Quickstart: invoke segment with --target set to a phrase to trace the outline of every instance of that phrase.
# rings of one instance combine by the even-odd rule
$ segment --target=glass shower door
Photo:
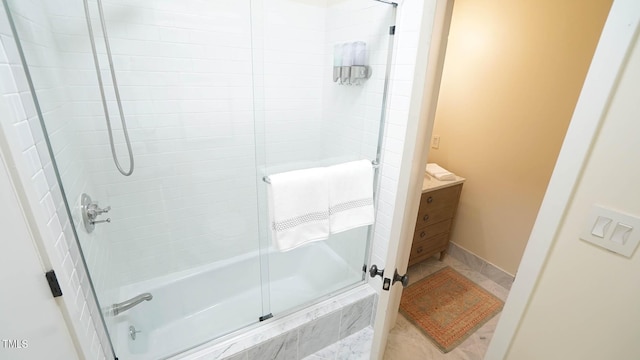
[[[253,323],[269,311],[262,300],[264,284],[261,279],[256,178],[256,148],[254,116],[250,1],[102,1],[113,64],[111,71],[97,1],[87,1],[97,51],[98,75],[92,52],[83,1],[7,0],[35,91],[35,101],[56,168],[49,170],[57,176],[70,220],[64,230],[72,251],[81,252],[91,278],[81,280],[96,293],[116,356],[125,359],[154,359],[166,357]],[[124,169],[130,166],[118,106],[122,106],[136,163],[130,176],[123,176],[114,166],[98,78],[102,79],[107,110],[113,127],[114,149]],[[83,193],[92,198],[85,208],[93,211],[93,226],[83,225]],[[121,100],[118,104],[111,74],[115,73]]]
[[[385,87],[390,50],[390,28],[395,22],[395,9],[388,4],[367,0],[324,2],[285,0],[252,0],[254,68],[256,109],[257,138],[265,152],[258,159],[258,169],[262,176],[289,171],[334,165],[351,161],[366,159],[373,162],[380,159]],[[270,308],[275,316],[286,313],[360,283],[364,280],[363,268],[367,263],[373,226],[361,227],[331,235],[328,240],[314,242],[280,253],[272,244],[266,197],[266,182],[257,182],[260,199],[261,237],[267,248]],[[334,78],[334,48],[358,41],[366,44],[365,61],[370,74],[367,78],[342,83]]]
[[[69,217],[63,232],[72,252],[80,252],[91,277],[80,281],[95,292],[104,318],[116,356],[135,360],[164,358],[275,315],[283,314],[363,281],[373,227],[363,227],[332,235],[329,239],[287,252],[273,251],[269,231],[264,176],[285,171],[331,165],[362,159],[379,161],[386,75],[389,56],[389,28],[394,22],[394,7],[371,0],[323,1],[273,0],[135,0],[102,0],[104,22],[97,1],[61,0],[3,0],[8,4],[24,54],[24,64],[31,76],[40,123],[45,135],[38,148],[51,153],[55,167],[45,170],[50,181],[56,178],[61,188],[54,189],[61,219]],[[333,50],[337,44],[366,42],[369,77],[349,85],[333,81]],[[112,120],[114,152],[126,173],[130,166],[119,107],[127,124],[134,160],[133,173],[126,177],[115,167],[106,119]],[[95,61],[88,29],[86,10],[89,14],[96,50]],[[39,132],[38,119],[33,119],[35,137]],[[109,47],[104,42],[104,29],[108,31]]]

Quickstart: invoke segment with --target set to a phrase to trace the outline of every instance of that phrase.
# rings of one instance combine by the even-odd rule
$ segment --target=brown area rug
[[[404,290],[401,300],[400,310],[403,315],[426,334],[444,353],[451,351],[496,314],[502,310],[503,302],[499,299],[451,268],[446,267],[413,284]]]

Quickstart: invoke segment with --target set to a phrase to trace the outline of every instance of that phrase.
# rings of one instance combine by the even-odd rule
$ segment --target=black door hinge
[[[55,297],[59,297],[63,295],[63,294],[58,281],[55,273],[54,270],[51,270],[47,272],[46,271],[45,275],[51,291],[54,298]]]
[[[394,35],[396,30],[396,26],[394,25],[395,26],[390,26],[389,31],[389,35]]]

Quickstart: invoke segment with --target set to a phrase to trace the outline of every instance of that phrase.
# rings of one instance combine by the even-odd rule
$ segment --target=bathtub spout
[[[135,306],[144,301],[149,301],[153,298],[152,294],[148,293],[143,293],[123,302],[112,305],[111,309],[111,313],[116,316],[120,313],[125,311]]]

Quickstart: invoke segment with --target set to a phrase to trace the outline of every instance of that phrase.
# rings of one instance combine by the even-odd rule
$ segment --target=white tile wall
[[[324,90],[323,119],[323,152],[325,157],[352,160],[365,158],[374,160],[376,155],[380,120],[381,122],[384,82],[386,73],[389,37],[389,28],[392,24],[392,7],[381,3],[363,0],[351,0],[338,3],[329,7],[326,26],[328,36],[325,45],[325,57],[323,73]],[[332,81],[333,45],[354,41],[363,41],[367,43],[368,63],[372,70],[372,76],[360,86],[338,85]]]
[[[254,21],[253,35],[254,53],[254,74],[256,81],[256,121],[259,127],[265,133],[257,135],[263,146],[257,151],[264,151],[264,157],[260,163],[267,174],[309,167],[318,166],[322,158],[322,141],[319,135],[322,124],[323,75],[326,9],[324,2],[302,2],[287,0],[253,0],[252,13]]]
[[[389,35],[389,28],[392,24],[392,7],[386,4],[365,0],[350,0],[332,4],[327,8],[326,27],[327,38],[324,47],[322,130],[320,138],[322,142],[322,156],[328,163],[335,163],[363,159],[376,159],[380,123],[382,114],[382,104],[387,63]],[[372,76],[360,85],[339,85],[332,80],[334,45],[354,41],[366,41],[368,55],[367,64],[372,68]],[[346,233],[335,235],[330,239],[329,244],[338,254],[349,262],[352,270],[357,272],[366,261],[364,257],[366,246],[366,231],[351,231]]]
[[[79,319],[81,326],[75,329],[83,344],[84,357],[95,359],[104,359],[109,350],[105,351],[102,344],[107,344],[106,333],[97,319],[99,315],[98,305],[93,300],[85,271],[80,264],[81,259],[62,200],[62,195],[56,181],[52,166],[26,79],[12,34],[8,26],[4,9],[0,13],[2,28],[0,28],[1,54],[0,58],[1,94],[11,106],[13,113],[13,118],[2,118],[3,126],[14,128],[19,148],[14,150],[23,152],[25,165],[32,177],[32,185],[37,193],[48,220],[47,224],[50,232],[45,240],[54,242],[57,253],[49,256],[58,256],[63,266],[62,273],[57,273],[60,279],[67,282],[73,292],[67,295],[76,301],[66,301],[69,313]],[[74,184],[68,188],[70,194],[76,194],[87,184],[78,168],[82,161],[72,149],[74,145],[72,141],[73,132],[66,129],[68,120],[65,104],[63,81],[59,72],[58,54],[51,46],[51,35],[44,14],[38,10],[38,2],[18,2],[11,4],[15,12],[18,31],[25,34],[23,41],[24,52],[34,58],[33,77],[39,79],[37,90],[46,101],[42,104],[41,110],[51,121],[54,138],[67,144],[57,155],[67,174],[73,174]],[[99,264],[94,267],[96,288],[103,284],[105,271]],[[92,247],[87,247],[87,254],[92,254]],[[94,246],[93,251],[101,251]]]
[[[248,1],[215,1],[147,1],[103,1],[105,14],[124,111],[130,132],[136,164],[132,177],[124,177],[116,171],[111,155],[81,3],[70,3],[62,10],[56,2],[47,4],[55,39],[65,62],[72,116],[79,129],[80,148],[87,158],[85,166],[94,189],[91,195],[104,206],[111,205],[111,224],[99,226],[99,231],[105,234],[112,254],[110,265],[116,285],[125,285],[237,255],[257,248],[257,236],[252,87],[250,10]],[[96,18],[98,11],[93,1],[91,7],[100,61],[119,158],[124,168],[128,168],[128,161],[99,23]]]

